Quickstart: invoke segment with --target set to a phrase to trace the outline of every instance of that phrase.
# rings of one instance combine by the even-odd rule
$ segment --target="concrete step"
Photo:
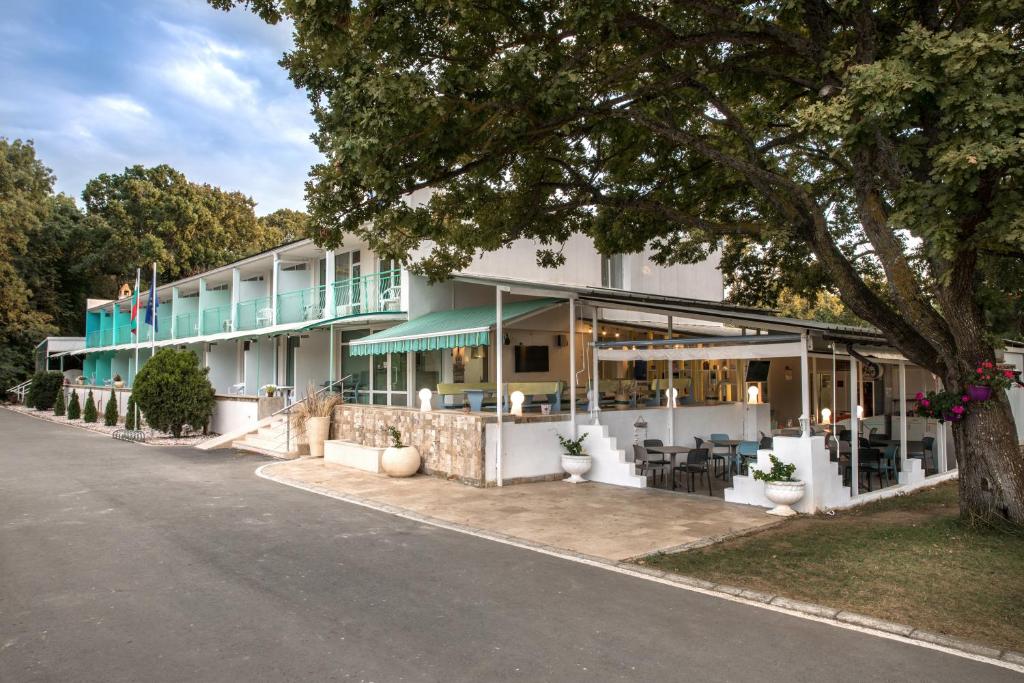
[[[286,453],[276,450],[265,449],[244,441],[239,440],[232,443],[232,447],[238,450],[254,453],[280,459],[295,459],[301,455],[298,451],[294,451]]]
[[[297,440],[293,438],[289,444],[290,448],[286,448],[285,440],[283,437],[279,439],[275,438],[259,436],[254,434],[250,434],[237,441],[248,444],[258,448],[281,452],[286,452],[290,450],[297,450]]]

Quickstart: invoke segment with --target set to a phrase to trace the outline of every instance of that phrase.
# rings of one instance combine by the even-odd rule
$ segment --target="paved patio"
[[[595,483],[572,485],[557,481],[482,489],[423,475],[401,480],[326,463],[322,459],[304,458],[264,466],[262,474],[283,483],[290,483],[382,505],[392,506],[426,517],[518,539],[533,545],[544,545],[609,560],[623,560],[662,551],[703,544],[777,523],[779,519],[766,515],[764,509],[728,503],[717,498],[649,489],[635,489]]]

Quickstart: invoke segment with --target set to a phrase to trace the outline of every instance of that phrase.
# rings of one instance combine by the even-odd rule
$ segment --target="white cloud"
[[[243,60],[247,53],[240,48],[222,43],[197,30],[165,22],[159,22],[163,29],[173,38],[168,53],[163,56],[155,67],[158,76],[174,90],[204,106],[226,111],[253,105],[259,86],[259,81],[241,75],[226,62]]]

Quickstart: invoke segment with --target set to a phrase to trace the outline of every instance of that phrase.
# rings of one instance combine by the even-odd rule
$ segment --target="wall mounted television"
[[[770,361],[766,360],[752,360],[747,363],[746,382],[764,382],[768,381],[770,365]]]
[[[549,368],[549,347],[545,346],[531,346],[519,345],[515,347],[515,372],[520,373],[547,372]]]

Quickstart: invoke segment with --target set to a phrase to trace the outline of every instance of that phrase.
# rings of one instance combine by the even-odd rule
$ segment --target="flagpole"
[[[133,300],[135,320],[135,374],[132,378],[132,393],[134,393],[134,382],[139,370],[139,345],[140,347],[139,332],[140,328],[138,324],[138,303],[139,291],[141,283],[141,269],[137,267],[137,274],[134,292],[133,293]],[[133,401],[135,417],[134,423],[135,429],[139,429],[139,409],[137,403]]]
[[[155,346],[157,327],[158,300],[156,299],[157,263],[153,261],[152,268],[153,273],[150,296],[151,300],[150,305],[152,309],[151,342],[151,359],[155,353]]]

